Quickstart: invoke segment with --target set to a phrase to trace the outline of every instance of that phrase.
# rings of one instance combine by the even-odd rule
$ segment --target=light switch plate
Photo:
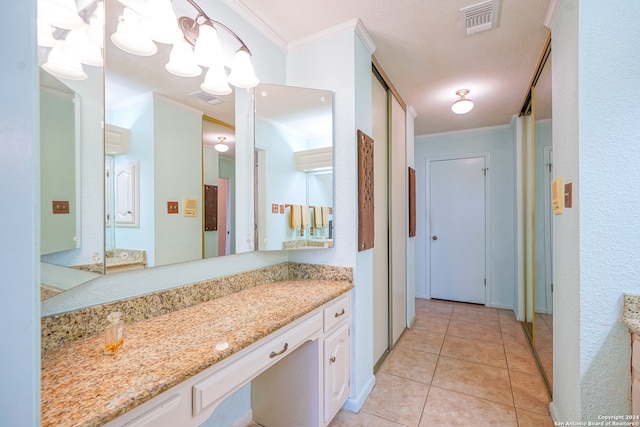
[[[179,212],[179,203],[174,201],[168,201],[167,204],[167,210],[168,214],[178,214]]]
[[[569,208],[573,207],[572,206],[572,183],[568,183],[564,185],[564,207]]]
[[[52,201],[52,213],[55,214],[68,214],[70,213],[69,208],[69,201]]]

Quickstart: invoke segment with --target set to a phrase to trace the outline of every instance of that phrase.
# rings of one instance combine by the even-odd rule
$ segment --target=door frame
[[[544,149],[544,156],[545,164],[548,168],[544,175],[544,207],[545,229],[545,281],[547,301],[546,308],[547,314],[553,314],[553,216],[551,204],[551,184],[553,173],[553,146],[546,146]]]
[[[486,171],[484,183],[485,205],[485,277],[486,281],[485,286],[485,306],[492,306],[491,293],[491,254],[490,250],[491,246],[490,220],[491,216],[490,201],[490,179],[491,177],[490,152],[479,152],[477,153],[449,154],[428,156],[426,159],[425,180],[425,196],[425,233],[423,237],[425,244],[425,265],[427,274],[425,274],[426,290],[426,294],[431,300],[431,252],[430,248],[431,222],[430,218],[431,206],[431,195],[429,189],[431,170],[431,161],[457,160],[478,157],[484,158]]]

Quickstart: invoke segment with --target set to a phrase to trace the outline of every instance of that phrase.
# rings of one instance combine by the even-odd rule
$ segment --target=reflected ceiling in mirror
[[[212,95],[202,91],[200,87],[204,74],[193,77],[179,77],[167,71],[172,45],[156,42],[157,52],[149,56],[134,55],[116,46],[112,37],[126,12],[123,3],[113,0],[106,0],[106,123],[125,130],[129,134],[128,151],[106,156],[106,167],[113,171],[107,181],[107,199],[110,210],[106,215],[114,221],[107,221],[107,273],[111,271],[109,264],[123,264],[122,254],[130,261],[135,255],[139,265],[146,268],[236,253],[234,215],[237,197],[235,182],[235,94]],[[195,12],[187,2],[173,2],[176,15],[188,15]],[[211,227],[207,218],[221,219],[223,228]],[[224,153],[215,149],[215,144],[222,144],[230,149]],[[215,203],[209,190],[215,187]],[[137,2],[124,2],[134,9]]]
[[[256,189],[258,208],[258,241],[260,250],[305,249],[328,248],[333,246],[333,95],[331,91],[263,84],[255,88],[255,137],[257,181]]]

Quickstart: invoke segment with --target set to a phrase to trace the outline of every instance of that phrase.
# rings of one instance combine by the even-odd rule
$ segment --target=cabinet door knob
[[[336,357],[334,356],[329,359],[330,363],[335,363],[336,359]]]

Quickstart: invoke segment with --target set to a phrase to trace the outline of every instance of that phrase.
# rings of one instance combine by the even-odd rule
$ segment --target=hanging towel
[[[323,229],[321,228],[326,228],[326,225],[324,225],[322,211],[322,206],[313,206],[314,216],[313,227],[316,228]]]
[[[309,228],[309,222],[310,218],[309,211],[309,207],[305,205],[301,205],[301,224],[300,229],[303,230]]]
[[[322,206],[321,209],[321,214],[322,218],[323,228],[328,228],[329,226],[329,214],[330,208],[326,206]]]
[[[301,230],[302,220],[301,210],[301,205],[297,205],[293,204],[295,205],[291,205],[290,212],[290,228],[294,230]]]

